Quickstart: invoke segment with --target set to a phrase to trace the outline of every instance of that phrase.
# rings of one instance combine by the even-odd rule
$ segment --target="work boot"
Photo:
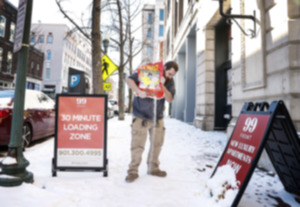
[[[161,177],[166,177],[167,175],[166,171],[163,171],[159,169],[151,171],[148,172],[149,176],[150,175]]]
[[[139,177],[138,174],[128,174],[125,179],[126,182],[130,183],[137,179]]]

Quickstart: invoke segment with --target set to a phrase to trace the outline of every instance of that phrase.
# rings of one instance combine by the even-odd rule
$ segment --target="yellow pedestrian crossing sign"
[[[104,82],[111,74],[115,72],[118,68],[107,55],[105,55],[101,58],[102,64],[102,76]]]

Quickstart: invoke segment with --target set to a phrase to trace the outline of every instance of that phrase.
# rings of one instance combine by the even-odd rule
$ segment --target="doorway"
[[[228,24],[224,18],[215,26],[215,106],[214,129],[217,130],[225,130],[230,121],[232,113],[231,89],[232,83],[231,76],[232,78],[231,71],[232,71],[231,66],[231,29],[230,24]]]

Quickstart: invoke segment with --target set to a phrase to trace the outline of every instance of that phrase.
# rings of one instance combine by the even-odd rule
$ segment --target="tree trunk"
[[[124,108],[124,67],[124,44],[123,27],[122,10],[120,0],[117,0],[117,5],[119,16],[119,24],[120,28],[119,32],[120,36],[120,57],[119,70],[118,68],[119,74],[119,89],[118,93],[119,113],[119,120],[123,120],[125,119]]]
[[[133,55],[132,57],[133,51],[132,52],[133,48],[133,41],[131,35],[131,25],[130,23],[129,30],[129,48],[130,52],[129,53],[129,74],[130,76],[133,72]],[[129,94],[128,113],[132,113],[132,108],[133,94],[132,90],[129,87]]]
[[[100,32],[101,14],[101,0],[93,0],[92,17],[92,35],[91,33],[92,39],[92,63],[93,83],[93,90],[94,94],[102,94],[104,93],[103,86],[102,74],[101,53],[101,36]]]

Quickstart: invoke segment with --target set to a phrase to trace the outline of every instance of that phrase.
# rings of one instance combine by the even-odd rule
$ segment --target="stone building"
[[[141,57],[142,57],[141,63],[143,64],[151,62],[157,62],[163,60],[163,48],[164,26],[164,7],[163,0],[156,0],[154,5],[150,4],[146,4],[143,6],[142,13],[142,39],[145,45],[143,48]]]
[[[226,130],[230,134],[235,124],[244,103],[249,101],[254,102],[264,101],[269,103],[275,100],[283,100],[287,106],[297,130],[300,131],[300,26],[300,1],[288,0],[264,0],[260,1],[248,0],[228,0],[224,1],[208,0],[164,0],[166,15],[164,45],[164,60],[174,59],[178,61],[180,68],[179,74],[175,77],[177,94],[172,105],[172,117],[188,122],[204,130]],[[226,18],[225,15],[250,15],[252,18]]]
[[[68,84],[69,68],[71,67],[74,69],[79,70],[84,72],[86,77],[86,86],[90,91],[92,88],[92,81],[91,46],[86,38],[85,38],[77,32],[72,32],[68,26],[64,24],[44,24],[41,23],[37,24],[32,24],[31,31],[30,44],[45,54],[45,60],[43,66],[43,76],[42,91],[54,98],[56,93],[63,93],[68,91]]]

